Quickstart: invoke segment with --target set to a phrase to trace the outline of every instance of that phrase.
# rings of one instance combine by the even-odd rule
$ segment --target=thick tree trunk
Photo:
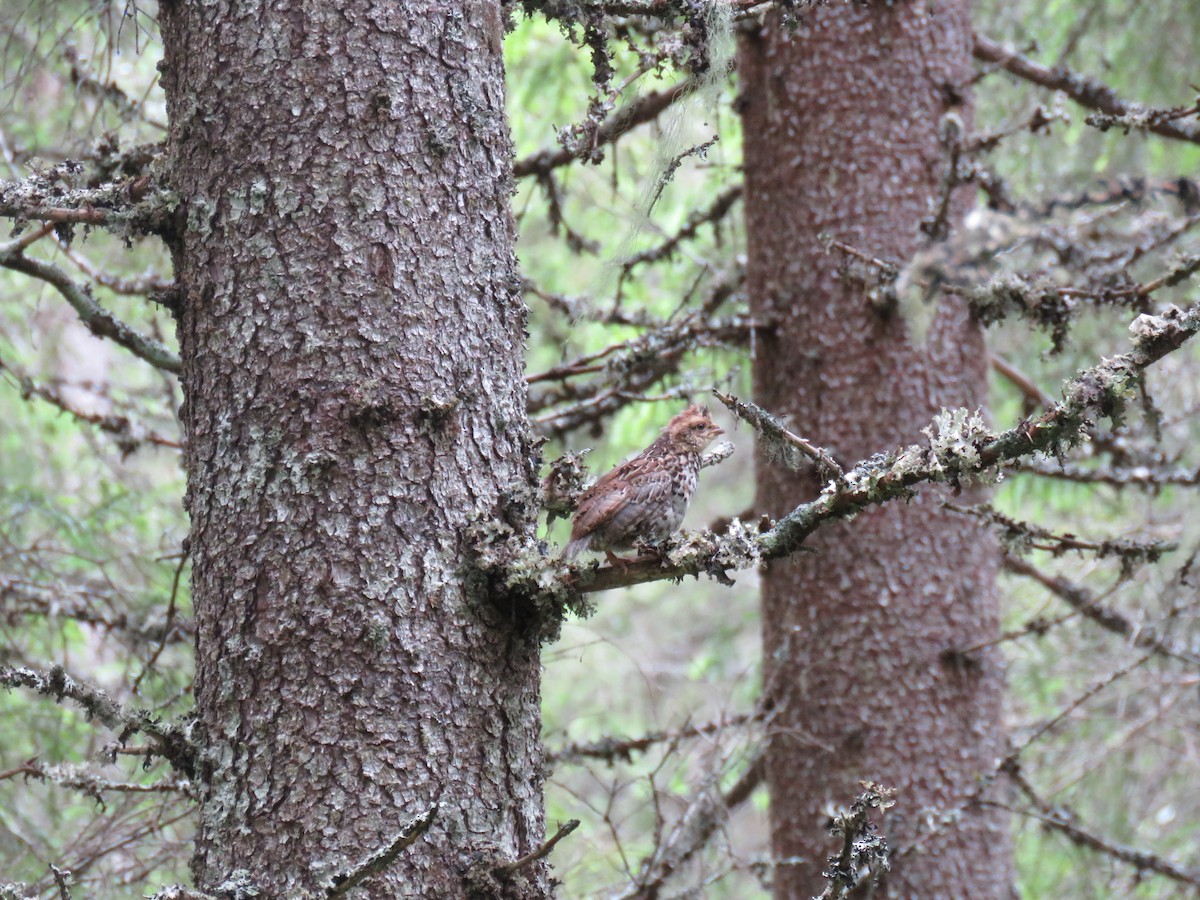
[[[166,0],[161,5],[171,125],[168,177],[185,202],[186,229],[174,250],[179,287],[197,643],[196,695],[204,796],[193,869],[199,885],[211,888],[242,871],[269,896],[295,895],[384,845],[418,812],[440,801],[432,828],[366,887],[373,897],[545,896],[549,889],[545,866],[534,863],[500,886],[484,873],[537,847],[543,832],[538,639],[497,611],[468,562],[471,529],[499,521],[526,534],[534,525],[532,456],[526,419],[522,353],[525,310],[517,289],[510,210],[511,152],[505,120],[499,5],[491,0],[348,0],[338,3]]]
[[[817,236],[824,232],[876,256],[904,261],[922,244],[918,224],[933,208],[947,165],[938,125],[949,110],[968,120],[970,28],[965,2],[915,3],[847,5],[805,11],[808,23],[792,36],[774,25],[742,41],[740,64],[745,121],[749,283],[755,317],[773,324],[759,346],[754,369],[758,402],[790,417],[795,429],[849,461],[921,439],[919,431],[941,407],[981,407],[986,401],[986,353],[980,331],[959,302],[945,302],[924,344],[911,337],[901,316],[873,308],[860,285],[838,278],[839,256],[825,253]],[[974,654],[978,667],[944,663],[942,651],[976,644],[998,633],[993,542],[980,526],[939,508],[946,494],[925,490],[914,502],[869,512],[810,541],[814,553],[771,565],[764,578],[764,692],[774,708],[768,759],[776,897],[793,898],[819,894],[822,867],[839,846],[825,831],[827,805],[848,805],[864,778],[898,789],[898,802],[887,820],[888,842],[899,852],[886,891],[892,897],[1000,897],[1010,893],[1011,865],[1005,818],[994,810],[969,805],[960,820],[943,824],[940,815],[958,809],[1002,754],[1002,663],[994,651]],[[759,504],[776,515],[813,496],[818,486],[810,473],[799,478],[765,462],[759,472]]]

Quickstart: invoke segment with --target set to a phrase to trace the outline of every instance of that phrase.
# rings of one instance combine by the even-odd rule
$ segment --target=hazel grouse
[[[612,549],[629,548],[637,541],[659,541],[679,529],[698,481],[701,453],[723,430],[714,423],[707,408],[693,404],[671,419],[656,440],[644,451],[605,474],[581,496],[572,524],[571,536],[564,553],[565,558],[573,558],[585,550],[604,552],[610,563],[618,565],[629,561],[612,554]]]

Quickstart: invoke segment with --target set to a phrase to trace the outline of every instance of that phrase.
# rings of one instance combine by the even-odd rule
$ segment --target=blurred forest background
[[[1189,345],[1151,371],[1141,410],[1123,429],[1101,435],[1063,467],[1051,460],[1008,471],[995,492],[995,511],[1046,530],[1046,535],[996,524],[1011,556],[1002,581],[1009,692],[1006,718],[1029,790],[1011,792],[1020,894],[1029,898],[1163,898],[1195,894],[1200,865],[1200,610],[1192,564],[1200,540],[1195,501],[1198,349]],[[750,512],[754,494],[755,436],[709,397],[712,386],[747,398],[754,341],[737,288],[744,245],[738,201],[740,146],[736,75],[721,75],[625,133],[597,165],[574,164],[538,174],[537,153],[556,150],[556,133],[585,120],[593,90],[590,52],[551,24],[515,13],[506,45],[510,121],[520,177],[513,203],[530,312],[530,417],[547,440],[546,459],[590,447],[585,463],[596,474],[641,448],[688,399],[709,402],[737,448],[731,459],[705,470],[685,528]],[[0,269],[0,664],[67,667],[131,704],[176,717],[191,707],[191,633],[175,380],[92,335],[51,287]],[[552,764],[547,822],[582,819],[583,827],[554,850],[561,897],[610,896],[679,817],[697,783],[728,780],[758,739],[751,717],[760,686],[759,607],[754,573],[740,572],[732,589],[711,582],[659,583],[599,595],[593,617],[571,621],[544,654],[545,740]],[[1067,285],[1071,273],[1128,270],[1147,283],[1199,253],[1200,200],[1180,179],[1200,176],[1200,145],[1086,121],[1091,111],[978,59],[976,132],[1003,135],[979,160],[992,179],[950,256],[924,265],[965,266],[977,283],[1015,272]],[[86,897],[133,897],[147,885],[186,880],[192,805],[188,786],[130,750],[107,746],[79,712],[15,690],[0,695],[0,880],[33,884],[39,897],[58,895],[49,866],[71,869]],[[164,139],[166,114],[155,67],[160,55],[153,4],[0,1],[3,85],[0,101],[0,171],[11,180],[91,155],[116,135],[122,148]],[[1039,4],[980,1],[974,11],[977,33],[1051,67],[1061,65],[1102,80],[1125,98],[1161,108],[1196,104],[1200,18],[1192,0],[1052,0]],[[1126,349],[1130,308],[1079,303],[1059,336],[1012,319],[993,328],[992,427],[1012,428],[1079,369]],[[172,316],[146,298],[171,280],[170,262],[154,240],[128,247],[109,234],[77,228],[70,246],[48,233],[34,249],[75,276],[95,279],[97,298],[123,320],[173,346]],[[769,895],[759,879],[768,850],[764,789],[758,789],[680,880],[681,897],[749,898]],[[688,350],[678,369],[647,376],[637,346],[607,353],[655,323],[683,320],[714,296],[713,316],[730,327]],[[614,60],[612,110],[685,78],[670,66],[644,67],[635,38]],[[566,396],[546,373],[566,363],[631,372],[605,404]],[[1195,300],[1193,283],[1155,291],[1148,309]],[[906,315],[928,315],[918,285],[904,291]],[[550,545],[566,542],[561,519],[546,531]]]

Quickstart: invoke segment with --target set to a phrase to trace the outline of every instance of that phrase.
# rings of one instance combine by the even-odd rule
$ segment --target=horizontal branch
[[[597,14],[609,17],[629,17],[633,16],[662,17],[678,15],[691,11],[692,4],[683,0],[591,0],[570,4],[553,3],[548,5],[546,0],[521,0],[526,13],[540,9],[545,15],[570,21],[567,15],[559,12],[560,8],[576,15],[585,14]],[[777,0],[724,0],[739,18],[776,4]],[[793,6],[794,0],[789,0],[781,5],[788,7]]]
[[[159,434],[136,423],[124,415],[89,412],[75,408],[56,388],[38,384],[27,374],[0,358],[0,372],[8,371],[17,382],[23,399],[35,397],[57,408],[77,420],[91,425],[112,436],[124,456],[128,456],[144,444],[148,444],[182,450],[182,444],[178,441]]]
[[[1095,554],[1099,558],[1116,557],[1122,560],[1122,570],[1127,571],[1139,563],[1156,563],[1163,554],[1179,549],[1177,544],[1154,539],[1141,541],[1127,538],[1092,540],[1081,538],[1074,534],[1057,534],[1040,526],[1017,520],[1001,513],[988,504],[965,506],[945,502],[942,507],[953,512],[978,518],[997,529],[1003,546],[1015,554],[1038,549],[1059,556],[1071,550]]]
[[[1010,74],[1048,89],[1062,92],[1079,104],[1110,116],[1120,117],[1122,122],[1116,124],[1140,127],[1159,136],[1200,144],[1200,125],[1179,123],[1176,119],[1176,111],[1153,110],[1121,99],[1113,89],[1101,82],[1061,67],[1049,68],[1039,64],[1018,53],[976,33],[973,48],[975,58],[998,65]]]
[[[1200,486],[1200,469],[1173,467],[1152,467],[1148,466],[1118,467],[1101,466],[1093,468],[1067,462],[1062,463],[1038,460],[1025,460],[1020,463],[1018,471],[1036,476],[1086,484],[1102,484],[1119,488],[1132,487],[1154,489],[1170,485],[1183,486]]]
[[[32,760],[0,773],[0,781],[21,777],[50,783],[65,789],[77,791],[94,800],[101,801],[105,793],[169,793],[192,797],[191,781],[172,779],[147,783],[123,782],[110,780],[79,766],[69,765],[48,765]]]
[[[127,612],[99,609],[100,605],[112,607],[116,599],[106,592],[67,584],[44,585],[9,575],[0,574],[0,604],[6,617],[21,616],[40,616],[69,619],[87,625],[119,632],[137,641],[161,641],[168,637],[171,641],[188,642],[194,635],[194,623],[190,619],[176,622],[173,629],[166,629],[161,620],[134,620]]]
[[[79,163],[65,162],[44,173],[35,174],[21,181],[0,182],[0,215],[21,222],[45,222],[103,227],[128,237],[169,233],[179,199],[175,192],[155,190],[148,179],[144,177],[109,183],[93,188],[75,188],[70,186],[82,170]]]
[[[999,434],[989,432],[982,418],[965,410],[943,411],[925,430],[929,443],[871,457],[847,472],[843,483],[830,482],[818,499],[800,505],[764,533],[752,535],[747,527],[735,520],[726,536],[690,533],[670,541],[660,558],[632,563],[624,567],[577,568],[567,583],[585,593],[704,573],[723,579],[727,570],[756,566],[760,560],[784,557],[798,550],[809,535],[830,522],[848,519],[868,507],[911,496],[917,484],[942,482],[952,484],[997,473],[1003,464],[1040,452],[1057,454],[1076,443],[1092,418],[1118,416],[1125,407],[1143,370],[1183,345],[1200,330],[1200,305],[1184,311],[1172,306],[1160,316],[1140,315],[1130,326],[1135,348],[1081,372],[1064,384],[1063,401],[1041,415]]]
[[[607,350],[603,367],[584,383],[575,383],[574,377],[586,373],[596,361],[576,360],[577,368],[539,377],[543,382],[550,377],[560,380],[557,386],[530,394],[528,405],[533,425],[544,436],[557,437],[605,418],[638,399],[669,376],[678,372],[684,359],[698,349],[742,345],[749,333],[763,326],[741,315],[713,321],[710,317],[717,307],[736,294],[737,284],[722,280],[714,285],[700,308],[693,313],[638,336],[623,344]],[[676,385],[675,393],[682,395],[696,390]]]
[[[671,730],[655,731],[636,738],[603,738],[597,741],[584,743],[574,742],[546,754],[546,762],[550,765],[569,763],[588,758],[602,759],[611,764],[619,760],[629,762],[633,754],[643,752],[658,744],[717,734],[731,728],[736,728],[758,720],[760,713],[747,713],[727,718]]]
[[[189,777],[194,777],[195,749],[186,734],[184,726],[164,724],[147,710],[126,708],[101,689],[72,678],[61,666],[54,666],[47,672],[40,672],[27,667],[16,668],[0,665],[0,687],[31,689],[42,695],[52,697],[58,702],[68,699],[84,710],[87,719],[96,721],[118,733],[118,742],[123,743],[133,734],[142,733],[156,743],[155,752],[163,757],[176,769]]]
[[[183,885],[176,884],[165,887],[154,893],[148,900],[224,900],[212,894],[205,893]]]

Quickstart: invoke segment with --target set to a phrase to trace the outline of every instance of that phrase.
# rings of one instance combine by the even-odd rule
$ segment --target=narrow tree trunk
[[[758,345],[754,372],[759,403],[790,416],[793,428],[849,461],[921,439],[919,431],[941,407],[981,407],[986,401],[986,352],[980,331],[959,302],[944,302],[925,344],[912,338],[901,315],[871,305],[860,283],[838,277],[839,255],[826,253],[818,238],[824,232],[873,255],[904,261],[922,244],[918,226],[937,200],[946,165],[938,125],[949,110],[969,121],[970,27],[965,2],[914,2],[813,8],[795,35],[772,25],[742,43],[740,65],[745,121],[749,283],[755,317],[772,324]],[[898,802],[887,822],[888,840],[898,853],[886,890],[890,897],[1000,897],[1010,893],[1011,861],[1005,818],[970,804],[956,822],[939,823],[941,814],[955,812],[1002,755],[1002,664],[995,652],[973,654],[978,666],[955,666],[943,661],[943,650],[971,646],[998,634],[994,544],[979,526],[939,508],[948,495],[927,489],[913,502],[865,513],[851,523],[821,532],[809,545],[817,552],[770,565],[763,582],[764,691],[774,710],[768,759],[776,897],[797,898],[820,893],[822,867],[840,845],[825,832],[828,805],[848,805],[864,778],[898,789]],[[759,505],[777,515],[814,496],[818,483],[764,462],[759,473]]]
[[[525,309],[516,287],[499,11],[493,0],[199,2],[163,0],[164,82],[170,106],[169,182],[183,197],[187,227],[174,251],[179,286],[197,648],[196,697],[204,800],[193,866],[198,885],[212,888],[243,871],[268,896],[296,895],[388,843],[406,822],[437,800],[441,805],[431,829],[366,887],[373,897],[543,896],[549,891],[544,865],[530,865],[502,885],[485,873],[539,845],[543,832],[538,639],[498,612],[468,564],[471,529],[500,522],[527,534],[534,521],[532,456],[521,373]]]

